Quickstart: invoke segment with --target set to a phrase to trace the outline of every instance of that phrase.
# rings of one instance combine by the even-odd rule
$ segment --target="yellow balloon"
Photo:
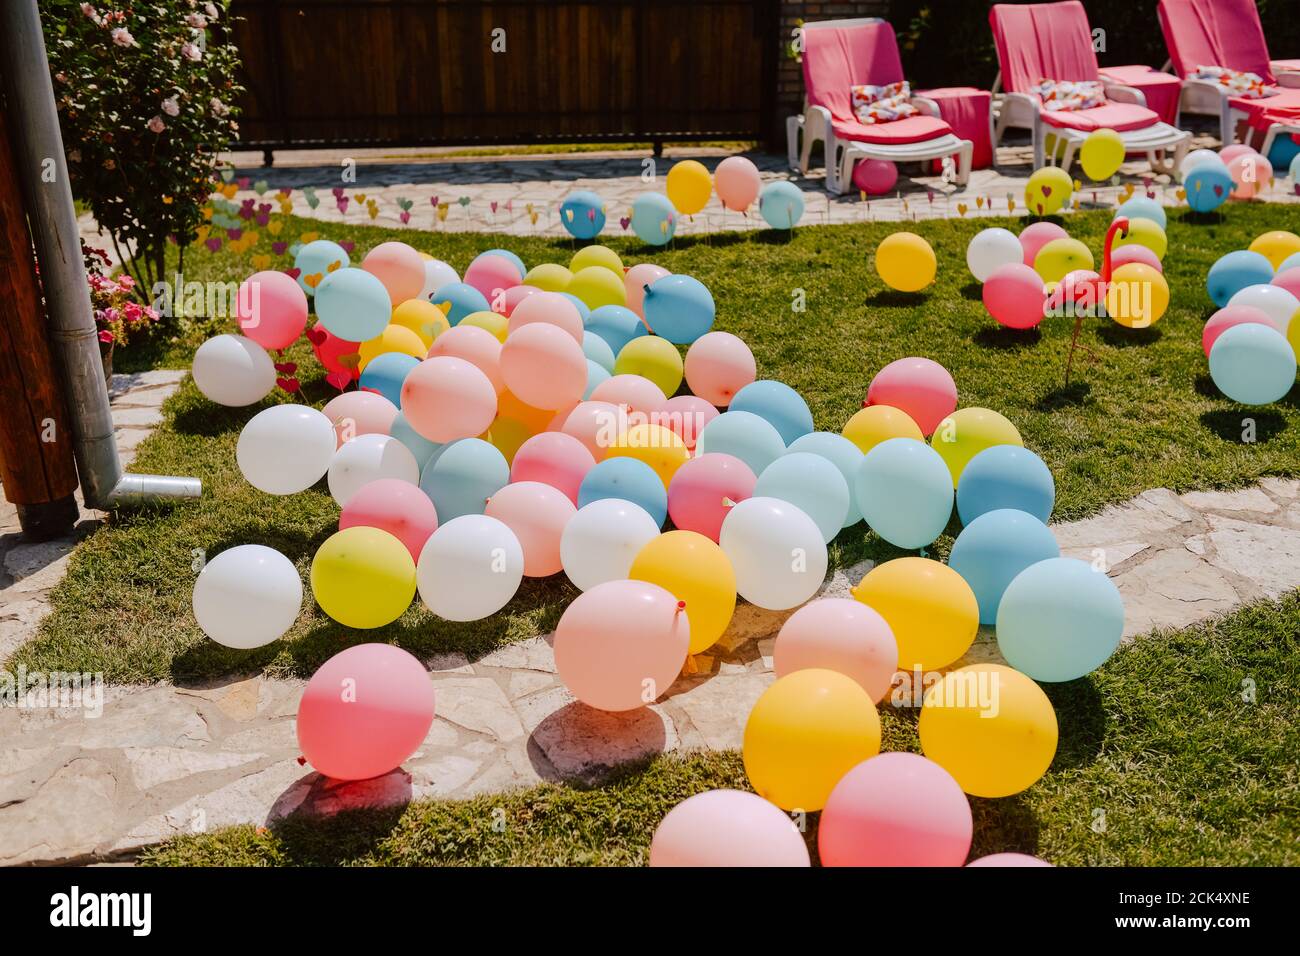
[[[508,464],[512,464],[515,455],[522,444],[530,438],[539,433],[542,429],[534,429],[528,424],[515,419],[498,416],[485,434],[480,437],[498,449]]]
[[[708,202],[712,192],[712,179],[706,167],[696,160],[684,160],[676,163],[667,173],[666,188],[667,196],[680,213],[691,216],[701,211]]]
[[[444,312],[427,299],[418,298],[404,301],[395,308],[392,315],[391,324],[404,327],[414,331],[425,345],[427,355],[427,350],[440,333],[448,330],[450,325]]]
[[[643,462],[652,468],[667,488],[675,471],[691,457],[681,437],[663,425],[643,423],[634,425],[620,435],[608,452],[607,457],[631,457]]]
[[[891,288],[905,292],[915,292],[924,288],[934,281],[937,270],[937,261],[935,253],[927,241],[920,236],[910,232],[895,232],[885,238],[876,249],[875,268],[882,281]]]
[[[1065,170],[1056,166],[1046,166],[1034,171],[1027,182],[1024,195],[1026,206],[1036,216],[1050,216],[1062,208],[1069,199],[1073,189],[1073,181]]]
[[[420,359],[427,358],[429,348],[415,331],[403,325],[391,324],[378,336],[360,344],[358,369],[364,370],[371,360],[381,354],[396,352],[413,356]]]
[[[1114,321],[1128,328],[1144,328],[1155,324],[1163,315],[1167,309],[1170,297],[1169,288],[1161,272],[1148,265],[1134,262],[1122,265],[1114,270],[1106,290],[1105,303],[1107,312]]]
[[[602,267],[616,274],[621,283],[624,275],[624,269],[622,261],[618,254],[611,249],[601,245],[590,245],[582,248],[574,255],[568,268],[575,274],[588,267],[595,266]]]
[[[1093,270],[1095,265],[1093,254],[1084,243],[1076,239],[1065,237],[1052,240],[1042,246],[1035,258],[1033,266],[1046,283],[1057,283],[1069,272],[1079,270]]]
[[[354,526],[335,533],[324,542],[313,558],[310,574],[310,583],[315,599],[325,613],[345,626],[362,629],[382,627],[396,620],[411,604],[416,589],[416,567],[408,549],[399,539],[384,530],[362,526]]]
[[[864,454],[881,442],[889,439],[903,437],[924,441],[924,436],[918,425],[906,412],[888,405],[871,405],[861,409],[851,417],[842,430],[842,435],[856,445]]]
[[[1095,182],[1110,179],[1119,169],[1125,159],[1125,147],[1121,136],[1114,129],[1098,129],[1089,134],[1082,144],[1079,154],[1081,166],[1088,177]]]
[[[483,328],[493,334],[500,342],[504,343],[508,333],[508,318],[500,313],[489,311],[482,311],[472,313],[462,318],[458,325],[469,325]]]
[[[1057,747],[1058,725],[1052,704],[1040,687],[1031,679],[1009,667],[995,664],[973,664],[948,673],[926,692],[918,726],[923,754],[946,769],[967,794],[988,798],[998,798],[1020,793],[1041,778],[1052,762]]]
[[[884,562],[871,570],[851,591],[854,598],[876,610],[889,624],[898,646],[900,671],[930,671],[945,667],[962,657],[973,644],[979,625],[978,602],[970,586],[957,572],[941,562],[922,557],[905,557]]]
[[[941,421],[931,438],[931,445],[945,461],[953,478],[953,484],[956,489],[961,474],[969,460],[984,449],[998,445],[1012,445],[1023,446],[1023,441],[1016,427],[1000,413],[984,408],[973,407],[958,410]]]
[[[558,292],[567,291],[573,276],[569,269],[561,265],[553,263],[544,263],[533,267],[524,277],[523,284],[530,285],[545,291]]]
[[[632,339],[621,349],[616,359],[614,370],[614,375],[633,374],[642,376],[653,382],[668,396],[674,395],[682,382],[684,365],[681,355],[673,344],[666,339],[655,335],[643,335]]]
[[[607,305],[625,306],[626,302],[626,289],[621,275],[616,275],[609,269],[599,265],[586,267],[574,273],[571,281],[565,291],[575,296],[592,309]]]
[[[1270,260],[1275,270],[1290,256],[1300,252],[1300,236],[1290,232],[1278,230],[1268,232],[1260,235],[1249,245],[1249,250],[1260,253]]]
[[[835,671],[816,667],[792,672],[777,680],[759,697],[748,718],[743,735],[742,756],[746,772],[756,793],[787,811],[821,811],[834,786],[852,768],[880,752],[881,726],[874,702],[856,681]]]
[[[1297,360],[1300,361],[1300,320],[1293,316],[1287,328],[1287,339],[1297,356]]]
[[[628,578],[657,584],[685,603],[690,635],[689,653],[696,655],[716,643],[730,623],[736,605],[736,583],[731,563],[718,544],[700,533],[684,530],[675,530],[660,535],[646,544],[635,557],[628,573]]]
[[[1142,218],[1130,218],[1127,234],[1117,233],[1113,243],[1113,249],[1130,244],[1139,244],[1145,246],[1153,252],[1162,261],[1167,250],[1167,237],[1165,231],[1153,220]]]

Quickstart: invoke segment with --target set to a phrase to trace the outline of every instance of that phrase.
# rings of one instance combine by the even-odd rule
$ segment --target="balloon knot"
[[[676,607],[678,612],[686,611],[686,602],[683,600],[679,600]]]
[[[738,503],[728,497],[722,497],[722,504],[724,508],[729,508],[733,507]]]
[[[646,283],[647,284],[643,284],[643,289],[645,294],[650,294],[651,292],[650,284]]]
[[[864,408],[869,407],[869,401],[864,399],[862,402],[862,407]]]

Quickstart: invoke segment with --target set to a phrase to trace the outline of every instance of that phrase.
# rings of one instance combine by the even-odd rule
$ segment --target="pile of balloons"
[[[1185,156],[1179,170],[1189,207],[1196,213],[1212,212],[1230,199],[1247,200],[1256,197],[1272,184],[1274,172],[1268,159],[1248,145],[1234,144],[1225,147],[1217,153],[1208,149],[1193,150]]]

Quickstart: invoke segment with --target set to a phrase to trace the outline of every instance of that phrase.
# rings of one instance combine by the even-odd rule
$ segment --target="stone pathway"
[[[775,634],[786,616],[741,603],[730,630],[711,653],[698,657],[699,673],[681,677],[658,703],[637,712],[613,716],[578,704],[556,677],[549,635],[530,638],[473,661],[453,654],[427,662],[436,691],[437,717],[423,746],[402,768],[376,780],[344,784],[329,782],[299,763],[294,719],[303,683],[248,676],[188,687],[162,685],[107,688],[101,717],[78,710],[0,708],[0,864],[98,861],[117,858],[174,835],[241,823],[267,825],[295,812],[326,814],[350,807],[399,804],[416,798],[473,796],[546,781],[590,781],[612,765],[668,750],[738,748],[751,705],[773,680],[771,656]],[[1160,627],[1181,628],[1247,601],[1277,597],[1300,584],[1300,481],[1269,479],[1242,491],[1176,494],[1159,488],[1083,521],[1053,525],[1065,555],[1105,563],[1125,598],[1127,639]],[[867,571],[865,564],[834,573],[822,594],[841,597]],[[1000,659],[992,631],[985,629],[961,663]],[[0,595],[31,580],[7,557],[6,568],[19,579]]]

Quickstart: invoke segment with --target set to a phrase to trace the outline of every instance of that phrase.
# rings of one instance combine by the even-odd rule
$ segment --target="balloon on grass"
[[[553,410],[570,407],[583,399],[588,377],[587,362],[579,340],[558,326],[540,322],[526,325],[511,332],[502,348],[500,363],[502,376],[507,388],[522,401],[537,408]]]
[[[521,284],[523,274],[515,262],[503,256],[489,253],[479,254],[471,263],[464,274],[464,282],[478,290],[491,305],[498,300],[504,302],[504,293]]]
[[[1060,238],[1068,238],[1068,234],[1065,229],[1053,222],[1042,221],[1033,223],[1023,229],[1018,237],[1022,248],[1023,258],[1021,264],[1032,267],[1038,253],[1047,243]]]
[[[448,330],[450,326],[444,313],[439,308],[423,298],[414,298],[401,303],[394,309],[390,324],[406,328],[416,333],[427,350],[440,335]]]
[[[836,466],[821,456],[805,452],[788,452],[770,464],[758,478],[753,490],[754,495],[777,499],[794,505],[815,522],[825,542],[829,543],[841,530],[850,506],[851,498],[847,481]]]
[[[948,471],[941,457],[923,442],[913,438],[896,438],[884,441],[867,452],[855,477],[855,494],[867,523],[881,538],[901,548],[923,548],[932,543],[943,531],[950,519],[953,505],[953,492]]]
[[[588,399],[581,402],[565,414],[560,426],[561,431],[578,439],[591,453],[596,462],[602,460],[617,437],[625,427],[626,415],[619,407],[609,402]]]
[[[1165,231],[1155,222],[1150,219],[1130,219],[1127,231],[1116,236],[1114,240],[1114,248],[1121,248],[1126,245],[1133,244],[1143,245],[1152,251],[1162,262],[1168,247],[1168,241]]]
[[[295,256],[294,267],[299,273],[296,280],[306,295],[311,296],[315,294],[315,288],[308,278],[318,280],[330,273],[350,266],[350,259],[347,252],[337,243],[327,240],[318,239],[302,246]]]
[[[686,603],[685,611],[690,625],[689,653],[698,654],[714,644],[724,633],[734,613],[736,598],[736,580],[730,561],[718,544],[695,532],[674,529],[649,541],[635,558],[629,571],[629,578],[656,584]]]
[[[800,437],[788,446],[787,453],[809,453],[817,455],[828,461],[839,470],[846,483],[850,498],[848,510],[842,522],[842,527],[848,527],[863,519],[855,491],[857,471],[863,458],[863,453],[852,441],[838,434],[827,432],[814,432]]]
[[[354,526],[336,532],[322,544],[312,561],[310,579],[313,593],[322,610],[336,621],[346,626],[361,629],[372,629],[392,623],[409,607],[416,590],[416,564],[406,546],[389,532],[374,527]]]
[[[589,398],[599,384],[609,379],[611,375],[604,367],[593,360],[587,358],[587,372],[588,370],[587,382],[583,394],[584,401]]]
[[[639,314],[630,308],[614,305],[608,305],[593,309],[585,329],[603,338],[616,356],[634,337],[649,334]]]
[[[272,360],[263,347],[251,339],[240,335],[221,334],[207,340],[196,350],[192,363],[191,371],[196,387],[209,400],[228,407],[244,407],[262,400],[275,388],[277,374]]]
[[[925,440],[921,429],[908,413],[889,404],[870,404],[854,413],[844,427],[841,433],[865,454],[881,442],[894,438],[909,438],[919,441]]]
[[[576,505],[582,481],[596,463],[591,453],[580,440],[561,431],[546,431],[531,437],[520,446],[511,463],[510,482],[534,481],[549,485],[561,491]]]
[[[568,286],[572,278],[572,272],[564,266],[554,263],[545,263],[534,266],[524,277],[524,284],[549,292],[563,292]]]
[[[617,457],[598,462],[584,477],[579,489],[577,503],[580,509],[596,501],[607,499],[621,499],[634,503],[647,513],[659,528],[663,526],[668,512],[668,493],[659,477],[649,465],[633,458]]]
[[[660,479],[666,489],[675,473],[691,456],[682,439],[666,427],[656,424],[636,424],[621,434],[607,453],[607,458],[629,457],[649,465]]]
[[[329,491],[340,507],[344,507],[355,493],[370,482],[386,478],[396,479],[414,485],[419,483],[419,467],[413,454],[398,440],[388,435],[364,434],[348,440],[334,454],[327,473]]]
[[[953,488],[957,488],[963,469],[974,456],[985,449],[999,445],[1023,446],[1023,440],[1014,425],[999,413],[985,408],[971,407],[961,409],[946,417],[931,438],[931,445],[945,461],[952,476]]]
[[[769,421],[751,412],[732,409],[724,413],[706,425],[699,437],[696,447],[696,456],[714,452],[719,452],[732,455],[745,463],[757,475],[785,452],[786,445],[779,432]]]
[[[422,362],[406,376],[401,389],[401,410],[412,427],[422,436],[431,441],[442,443],[482,434],[492,423],[498,410],[497,392],[488,376],[470,361],[449,356],[436,356]]]
[[[1131,263],[1138,263],[1149,266],[1153,269],[1163,273],[1163,266],[1161,261],[1151,250],[1144,246],[1134,244],[1120,247],[1112,250],[1111,259],[1112,269]]]
[[[209,638],[224,646],[240,649],[260,647],[279,638],[292,627],[301,608],[303,593],[301,578],[293,563],[281,553],[264,545],[238,545],[223,551],[205,563],[195,582],[192,597],[192,608],[198,625]]]
[[[683,360],[676,347],[668,340],[657,335],[649,335],[632,339],[618,354],[613,371],[615,375],[638,375],[650,380],[666,395],[673,395],[680,386],[683,378]]]
[[[802,835],[789,816],[770,802],[754,794],[736,790],[711,790],[690,797],[672,809],[655,830],[649,852],[649,866],[654,867],[807,867],[811,865],[808,850]]]
[[[318,322],[307,331],[307,336],[315,356],[328,373],[334,376],[347,376],[338,387],[344,388],[349,380],[356,380],[359,375],[358,363],[360,343],[343,339],[330,332]]]
[[[921,357],[908,357],[893,361],[879,370],[869,383],[866,406],[885,405],[902,410],[915,422],[925,436],[932,434],[942,420],[956,409],[957,401],[957,389],[951,374],[940,364],[930,359]],[[909,433],[890,437],[914,437]]]
[[[427,464],[443,446],[420,436],[409,424],[403,415],[399,412],[393,420],[390,429],[389,434],[407,447],[415,458],[422,474]]]
[[[1220,257],[1211,267],[1207,275],[1206,286],[1209,296],[1220,309],[1226,306],[1234,295],[1248,286],[1271,283],[1274,273],[1272,265],[1266,257],[1259,253],[1246,250],[1237,250]]]
[[[524,556],[523,574],[528,577],[546,577],[562,570],[560,543],[564,528],[577,510],[573,502],[562,492],[548,485],[533,481],[523,481],[508,484],[493,494],[487,503],[485,513],[501,521],[511,529],[519,540]]]
[[[298,493],[317,483],[327,472],[336,449],[335,434],[330,420],[318,410],[302,405],[277,405],[259,412],[242,428],[236,449],[236,462],[245,479],[256,488],[269,494],[286,495]]]
[[[604,266],[592,265],[574,271],[573,277],[565,292],[576,297],[591,309],[606,305],[626,306],[626,293],[621,273],[617,274]]]
[[[957,509],[962,523],[968,525],[983,514],[1000,509],[1016,509],[1031,515],[1045,524],[1050,516],[1055,500],[1054,478],[1046,465],[1034,452],[1017,445],[997,445],[981,451],[972,458],[963,470],[956,492]]]
[[[479,258],[490,256],[496,256],[504,258],[510,261],[514,267],[514,273],[518,280],[522,280],[527,271],[527,268],[523,260],[514,252],[506,249],[492,249],[480,254]]]
[[[366,434],[388,435],[398,413],[398,407],[390,400],[377,392],[355,391],[340,394],[327,403],[322,409],[322,413],[333,425],[339,447],[353,438]]]
[[[1012,329],[1023,330],[1032,328],[1041,323],[1045,315],[1046,296],[1043,277],[1034,269],[1022,264],[1010,264],[998,268],[984,283],[981,293],[983,305],[992,317],[1002,325]]]
[[[575,190],[567,195],[560,206],[560,216],[561,222],[570,235],[579,240],[592,239],[602,231],[606,222],[605,203],[598,194],[588,190]]]
[[[1214,313],[1203,328],[1202,339],[1203,350],[1207,358],[1219,336],[1228,329],[1238,325],[1249,324],[1260,324],[1278,329],[1277,324],[1269,314],[1254,306],[1230,304]]]
[[[561,562],[566,575],[579,590],[586,591],[605,582],[626,579],[634,559],[646,545],[660,534],[660,526],[637,504],[618,498],[601,498],[581,507],[565,526],[560,543]]]
[[[1272,327],[1252,323],[1237,326],[1224,331],[1213,345],[1209,357],[1210,375],[1216,387],[1228,398],[1243,405],[1264,405],[1279,401],[1289,393],[1295,383],[1297,366],[1296,354],[1289,342]]]
[[[371,527],[386,531],[398,539],[409,551],[413,560],[417,560],[425,542],[438,527],[438,518],[435,507],[427,495],[416,485],[397,479],[379,479],[363,486],[349,498],[340,515],[339,530],[355,527]]]
[[[730,156],[720,162],[714,172],[714,186],[720,201],[724,208],[739,212],[745,212],[758,197],[762,187],[762,181],[758,170],[752,161],[742,156]]]
[[[437,616],[450,621],[479,621],[501,610],[515,595],[523,578],[524,556],[522,548],[513,531],[500,520],[481,514],[464,514],[445,522],[428,538],[421,552],[417,567],[418,591],[423,602]]]
[[[1000,267],[1005,265],[1023,263],[1024,250],[1019,239],[1008,230],[1001,228],[987,228],[976,234],[967,246],[966,259],[968,268],[976,280],[982,283]]]
[[[852,596],[878,612],[889,625],[898,647],[898,666],[902,671],[932,671],[948,666],[965,654],[974,641],[979,625],[978,600],[965,580],[949,566],[927,558],[907,557],[885,562],[873,568],[851,591]]]
[[[698,396],[684,394],[674,396],[666,401],[661,410],[652,416],[656,423],[663,424],[680,437],[688,449],[693,451],[697,447],[699,437],[705,426],[720,414],[717,408]]]
[[[804,213],[805,205],[802,191],[794,183],[782,180],[768,183],[760,189],[759,200],[760,215],[771,228],[781,230],[790,230],[798,223]]]
[[[1200,213],[1212,212],[1227,201],[1235,185],[1227,168],[1222,162],[1214,163],[1206,163],[1190,169],[1185,176],[1183,188],[1190,208],[1193,212]]]
[[[484,513],[488,499],[510,482],[510,467],[499,449],[478,437],[458,440],[441,447],[424,468],[418,484],[433,502],[442,523],[464,515]]]
[[[1051,867],[1051,864],[1032,856],[1024,854],[1007,852],[988,855],[977,859],[966,864],[967,868],[1010,867]]]
[[[904,292],[917,292],[934,282],[937,269],[937,260],[933,249],[925,239],[911,232],[900,231],[887,236],[877,247],[875,254],[875,269],[882,281],[892,289]]]
[[[465,317],[474,313],[492,310],[489,301],[477,288],[465,282],[454,282],[437,288],[429,298],[432,303],[444,312],[450,325],[455,326]]]
[[[392,307],[419,296],[426,278],[425,261],[417,250],[404,242],[390,241],[381,243],[370,250],[363,259],[361,268],[378,278],[388,292]]]
[[[804,603],[818,591],[826,575],[828,558],[822,531],[806,513],[788,502],[769,497],[751,497],[730,508],[721,528],[718,542],[734,569],[737,592],[752,604],[771,610],[783,610]]]
[[[1292,232],[1281,230],[1273,230],[1264,233],[1255,238],[1248,248],[1265,256],[1276,269],[1280,270],[1284,262],[1290,257],[1300,253],[1300,237]]]
[[[729,407],[731,412],[749,412],[766,420],[776,429],[784,443],[788,444],[801,436],[814,430],[812,415],[805,400],[790,386],[775,380],[760,380],[747,385],[735,394]]]
[[[508,331],[512,333],[529,324],[541,323],[556,326],[564,330],[579,344],[583,342],[584,323],[576,305],[563,294],[550,292],[541,292],[526,299],[518,304],[509,316]]]
[[[1036,517],[1014,509],[999,509],[984,513],[968,524],[956,538],[949,556],[949,567],[963,577],[977,598],[980,624],[992,625],[997,621],[999,605],[1008,586],[1015,577],[1030,566],[1060,556],[1060,548],[1052,532]]]
[[[315,308],[320,324],[334,334],[348,341],[365,342],[380,335],[389,324],[393,307],[388,291],[378,277],[363,269],[345,267],[329,273],[320,280],[315,290]]]
[[[623,262],[617,253],[609,247],[602,245],[594,244],[580,248],[571,259],[569,266],[572,273],[577,273],[584,268],[591,266],[600,266],[610,271],[622,280],[625,273]]]
[[[1136,195],[1122,203],[1117,210],[1113,218],[1126,218],[1130,219],[1139,218],[1149,219],[1155,222],[1163,229],[1167,228],[1167,215],[1162,205],[1156,200],[1143,195]]]
[[[1272,320],[1272,324],[1285,334],[1300,314],[1300,300],[1292,293],[1279,285],[1271,283],[1248,286],[1236,292],[1229,301],[1228,306],[1242,306],[1256,308],[1266,313]]]
[[[448,356],[468,362],[480,370],[488,379],[497,395],[504,390],[505,384],[500,368],[502,344],[490,331],[462,323],[439,337],[428,351],[428,357]]]
[[[898,647],[888,623],[876,611],[859,601],[847,598],[823,598],[808,603],[794,612],[781,627],[773,648],[773,669],[778,678],[801,669],[822,668],[843,674],[857,682],[873,701],[880,701],[888,694],[898,667]]]
[[[756,380],[756,363],[751,350],[739,337],[727,332],[713,331],[702,335],[693,342],[687,351],[684,363],[685,380],[693,393],[718,407],[727,407],[738,392]]]
[[[428,348],[416,332],[404,326],[389,324],[379,336],[363,342],[358,347],[358,368],[363,374],[369,363],[384,354],[395,353],[421,360],[427,356]]]
[[[1082,270],[1091,271],[1095,263],[1092,253],[1084,243],[1072,238],[1053,240],[1043,246],[1035,257],[1034,268],[1044,283],[1058,282],[1069,273]]]
[[[642,242],[654,246],[660,246],[667,243],[674,237],[676,228],[676,210],[668,197],[662,194],[648,192],[640,195],[633,201],[631,220],[630,224],[633,232]]]
[[[262,271],[253,274],[240,285],[236,301],[236,315],[242,334],[269,350],[285,349],[296,341],[306,326],[308,315],[307,298],[302,288],[295,279],[281,271]]]
[[[719,538],[723,522],[733,507],[753,494],[757,479],[750,468],[741,460],[729,454],[713,452],[699,455],[684,463],[674,475],[668,487],[668,511],[676,528],[697,532],[716,542]]]
[[[453,282],[460,282],[460,277],[456,270],[444,261],[430,257],[423,259],[424,279],[418,298],[426,300],[439,288]]]
[[[643,300],[646,287],[652,285],[658,280],[671,274],[668,270],[651,263],[640,263],[627,270],[624,276],[624,283],[626,298],[626,308],[634,312],[637,317],[643,316]]]
[[[714,322],[716,311],[714,299],[706,286],[692,276],[674,274],[662,277],[643,289],[642,308],[646,326],[655,334],[675,344],[690,344],[709,332]]]
[[[596,362],[610,374],[614,373],[616,358],[615,354],[604,339],[590,331],[584,331],[582,342],[583,351],[588,360]]]

